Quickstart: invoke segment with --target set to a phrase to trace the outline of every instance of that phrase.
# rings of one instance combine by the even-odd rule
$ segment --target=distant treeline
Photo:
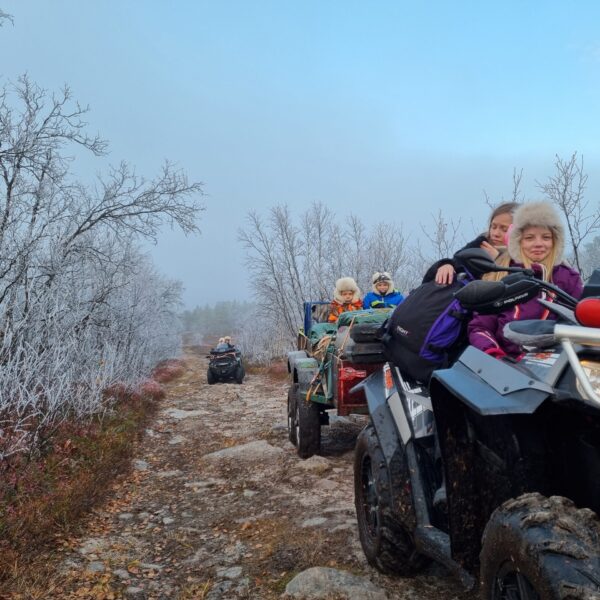
[[[182,319],[185,331],[189,333],[198,333],[204,336],[215,336],[234,335],[240,328],[244,321],[244,317],[250,315],[254,309],[254,304],[249,302],[229,301],[220,301],[213,305],[198,306],[191,310],[187,310],[182,314]]]

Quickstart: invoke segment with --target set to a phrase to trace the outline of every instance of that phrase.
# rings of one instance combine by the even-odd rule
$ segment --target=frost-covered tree
[[[140,239],[155,239],[161,226],[166,223],[180,227],[186,233],[196,231],[196,219],[200,209],[200,184],[188,182],[185,174],[166,163],[156,177],[148,180],[137,175],[127,163],[120,164],[88,186],[74,179],[71,172],[73,146],[101,157],[108,146],[98,135],[88,135],[84,118],[88,109],[73,101],[69,88],[52,95],[23,76],[14,86],[5,87],[0,93],[0,457],[32,448],[62,419],[91,415],[104,409],[105,390],[118,380],[129,384],[146,374],[153,363],[173,351],[178,342],[181,286],[160,276],[138,247]]]
[[[291,347],[303,320],[303,300],[330,300],[336,279],[343,276],[353,276],[364,290],[370,289],[372,272],[386,270],[396,275],[402,273],[409,259],[406,239],[400,226],[382,222],[369,230],[356,216],[339,217],[321,203],[315,203],[295,221],[287,206],[272,207],[266,217],[254,211],[248,213],[246,226],[239,231],[239,238],[246,250],[247,263],[257,302],[257,314],[260,318],[261,330],[270,339],[285,339]],[[257,340],[257,336],[248,337]]]
[[[568,160],[563,159],[557,155],[555,159],[555,173],[548,178],[546,182],[538,184],[545,196],[555,204],[565,217],[568,235],[571,242],[572,259],[576,267],[585,278],[590,274],[586,269],[585,259],[582,255],[582,249],[588,239],[600,230],[600,208],[597,204],[590,206],[589,200],[585,198],[585,191],[587,184],[588,176],[584,169],[583,157],[578,157],[575,151]]]

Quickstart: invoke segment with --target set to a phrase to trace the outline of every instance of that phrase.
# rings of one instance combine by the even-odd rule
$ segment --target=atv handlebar
[[[499,281],[487,281],[479,280],[468,283],[454,295],[465,309],[475,311],[481,314],[495,314],[513,306],[526,302],[537,296],[540,291],[544,290],[553,294],[560,303],[573,311],[578,300],[555,285],[537,278],[530,269],[524,269],[517,267],[513,267],[514,273]]]

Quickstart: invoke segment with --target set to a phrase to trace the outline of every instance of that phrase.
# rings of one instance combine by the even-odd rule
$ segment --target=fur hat
[[[391,276],[388,272],[375,272],[372,277],[372,289],[376,294],[381,295],[379,291],[376,287],[377,283],[384,282],[388,283],[388,291],[383,295],[391,294],[394,290],[394,283]]]
[[[341,303],[345,302],[340,294],[344,291],[352,291],[353,295],[352,302],[360,300],[361,295],[360,290],[357,285],[354,279],[350,277],[344,277],[337,280],[335,285],[334,296],[335,300]]]
[[[528,227],[545,227],[551,230],[553,235],[556,258],[556,265],[562,261],[565,239],[564,229],[559,215],[553,205],[548,202],[533,202],[524,204],[515,211],[513,219],[513,225],[509,235],[508,246],[509,255],[514,260],[523,264],[520,245],[524,229]]]

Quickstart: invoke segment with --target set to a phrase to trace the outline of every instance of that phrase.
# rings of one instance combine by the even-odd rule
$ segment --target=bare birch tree
[[[581,256],[581,247],[585,240],[596,233],[600,228],[600,211],[598,206],[591,207],[589,202],[585,197],[585,192],[588,176],[584,171],[583,157],[578,158],[575,151],[567,161],[557,155],[555,161],[555,174],[549,177],[546,183],[538,183],[539,187],[546,197],[556,205],[565,217],[573,254],[572,258],[576,267],[584,277],[588,275],[585,271],[585,266]]]
[[[246,251],[246,260],[265,332],[270,331],[273,339],[281,339],[281,335],[285,336],[289,347],[293,344],[303,319],[303,300],[331,300],[336,279],[343,276],[353,276],[364,289],[369,289],[371,276],[375,270],[388,270],[394,274],[400,272],[408,259],[406,240],[400,227],[384,222],[369,231],[357,217],[351,215],[344,219],[339,219],[323,204],[315,203],[299,217],[299,225],[295,225],[291,212],[284,206],[271,208],[267,219],[253,211],[247,215],[246,226],[239,231],[239,238]],[[245,333],[245,339],[253,338]],[[246,329],[254,326],[249,323]]]
[[[518,170],[514,166],[512,177],[512,189],[509,198],[505,200],[503,198],[502,202],[511,202],[520,203],[524,202],[524,196],[522,190],[523,169]],[[493,211],[499,203],[498,201],[493,201],[485,190],[483,190],[484,200],[487,206]]]
[[[433,254],[433,259],[438,260],[442,258],[452,256],[456,249],[460,231],[461,219],[455,220],[452,219],[448,220],[443,214],[441,209],[439,209],[437,215],[432,215],[433,225],[431,232],[421,224],[422,231],[427,240],[429,240]]]
[[[310,297],[316,300],[325,300],[330,294],[327,266],[329,258],[330,233],[333,220],[333,213],[322,203],[316,202],[301,216],[302,243],[304,248],[305,266],[305,288]]]
[[[74,146],[98,156],[106,152],[106,142],[96,135],[89,135],[84,118],[88,109],[73,101],[68,87],[57,94],[50,94],[23,76],[16,84],[0,90],[0,459],[17,452],[32,451],[62,419],[85,417],[105,410],[104,391],[117,380],[131,385],[177,346],[179,329],[177,319],[182,286],[161,277],[137,247],[137,239],[155,239],[162,224],[176,225],[186,233],[196,231],[196,219],[202,208],[200,183],[188,183],[186,175],[166,163],[157,177],[146,181],[124,162],[89,187],[73,180],[70,169],[73,159],[66,152]]]

